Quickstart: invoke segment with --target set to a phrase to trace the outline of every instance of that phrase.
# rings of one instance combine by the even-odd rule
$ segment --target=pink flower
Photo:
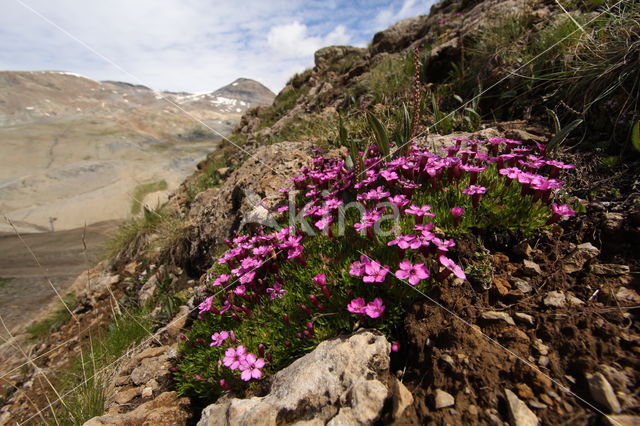
[[[486,188],[482,186],[472,185],[470,187],[462,191],[464,194],[469,195],[482,194],[486,193]]]
[[[429,212],[430,209],[431,211],[431,206],[427,205],[421,206],[420,207],[413,204],[409,208],[405,209],[405,213],[412,214],[417,216],[420,217],[424,216],[435,217],[434,213]]]
[[[231,307],[232,306],[230,301],[226,299],[219,311],[220,313],[221,314],[222,314],[229,310]]]
[[[411,285],[413,286],[417,285],[420,281],[429,277],[429,272],[423,263],[418,263],[413,265],[407,260],[403,260],[399,265],[399,270],[394,274],[399,278],[408,280]]]
[[[327,199],[325,205],[329,210],[334,210],[338,208],[339,206],[343,204],[342,200],[340,200],[334,197],[334,198]]]
[[[303,251],[303,246],[299,245],[301,246],[294,247],[288,250],[287,255],[288,259],[294,259],[300,257]]]
[[[282,285],[278,283],[274,283],[272,288],[268,288],[267,287],[266,292],[270,294],[270,300],[274,300],[283,296],[286,292],[283,288],[282,290]]]
[[[229,337],[229,333],[226,331],[220,331],[222,332],[217,332],[215,333],[211,336],[212,342],[210,345],[211,347],[216,346],[221,346],[224,341]]]
[[[380,173],[381,176],[387,181],[391,181],[396,180],[398,179],[398,175],[395,171],[389,170],[382,170]]]
[[[231,277],[230,275],[226,274],[221,274],[213,283],[212,285],[215,286],[219,286],[223,285],[227,283]]]
[[[252,271],[243,272],[239,279],[239,282],[243,284],[247,284],[251,282],[254,279],[256,272],[255,270],[250,270]]]
[[[546,225],[550,225],[559,221],[561,217],[571,217],[577,213],[569,207],[569,206],[565,204],[559,205],[555,203],[552,203],[551,206],[553,213],[546,223]]]
[[[388,200],[399,208],[404,206],[408,204],[410,202],[409,201],[405,195],[399,194],[401,195],[396,195],[392,197],[389,197]]]
[[[199,304],[198,308],[200,314],[207,312],[211,310],[213,300],[213,296],[208,296],[203,302]]]
[[[363,278],[363,282],[374,283],[380,283],[384,281],[387,273],[388,273],[388,268],[385,264],[384,266],[372,259],[369,263],[364,266],[364,270],[366,275]]]
[[[441,279],[446,278],[452,271],[459,279],[466,279],[466,276],[462,268],[449,258],[443,255],[439,255],[439,261],[445,269],[440,274],[444,275]]]
[[[352,313],[358,314],[362,314],[365,310],[366,304],[365,300],[362,298],[356,298],[351,301],[347,306],[347,310]]]
[[[333,222],[333,217],[329,215],[323,217],[319,220],[315,222],[316,227],[317,227],[321,230],[323,230],[329,227]]]
[[[233,291],[235,295],[241,295],[239,296],[246,294],[246,289],[245,285],[238,285]]]
[[[374,225],[380,218],[380,213],[375,210],[367,211],[362,215],[361,222],[354,224],[354,228],[359,232],[368,228]]]
[[[401,346],[399,341],[396,341],[391,344],[391,352],[399,352]]]
[[[239,368],[241,364],[244,360],[246,356],[246,348],[240,344],[237,348],[229,348],[225,351],[225,355],[223,359],[223,365],[228,366],[231,370],[235,370]]]
[[[362,276],[364,273],[364,265],[370,262],[368,258],[366,256],[362,255],[360,259],[360,261],[354,261],[351,265],[349,273],[353,276]]]
[[[374,300],[368,303],[364,309],[364,313],[368,316],[372,318],[377,318],[381,316],[385,310],[385,307],[381,298],[375,298]]]
[[[380,186],[375,189],[373,189],[366,193],[364,197],[367,200],[379,200],[386,197],[390,196],[390,193],[385,191],[383,186]]]
[[[516,179],[522,173],[523,173],[519,168],[513,167],[511,168],[504,168],[500,170],[499,169],[499,174],[506,176],[509,179]]]
[[[268,254],[272,252],[274,247],[267,245],[264,246],[260,246],[253,249],[253,254],[257,256],[263,256]]]
[[[472,185],[470,185],[470,187],[462,191],[464,194],[471,195],[472,197],[472,204],[475,209],[479,206],[480,196],[486,192],[486,188],[482,186]]]
[[[254,354],[250,353],[245,356],[244,361],[240,364],[241,376],[242,381],[248,381],[252,379],[258,379],[262,377],[262,372],[259,370],[264,367],[265,363],[264,358],[257,358]]]
[[[324,273],[322,273],[317,275],[313,278],[313,282],[317,285],[321,286],[325,286],[327,281],[326,276]]]
[[[565,204],[559,205],[555,203],[552,203],[551,205],[553,213],[564,217],[570,217],[576,214],[576,212],[567,205]]]

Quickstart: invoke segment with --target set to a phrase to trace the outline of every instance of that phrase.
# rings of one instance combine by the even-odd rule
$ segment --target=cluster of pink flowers
[[[263,374],[261,370],[265,365],[265,361],[264,358],[258,358],[255,354],[247,352],[245,346],[240,345],[235,348],[228,348],[225,352],[222,364],[232,370],[239,370],[241,373],[241,379],[244,381],[249,381],[252,379],[260,379]]]
[[[390,275],[417,287],[427,280],[441,281],[452,275],[460,279],[466,279],[463,268],[454,261],[450,253],[456,243],[435,226],[433,219],[441,206],[424,204],[422,194],[429,192],[458,191],[465,196],[455,193],[458,206],[448,206],[441,220],[457,227],[485,204],[484,198],[501,196],[496,188],[507,189],[542,205],[549,205],[552,214],[546,224],[552,224],[575,213],[568,205],[552,203],[554,193],[564,185],[558,179],[560,171],[574,166],[545,158],[544,146],[526,147],[521,142],[503,138],[492,138],[485,141],[459,138],[440,155],[413,145],[407,154],[386,162],[374,146],[364,157],[365,171],[359,176],[342,160],[318,155],[291,182],[292,187],[279,190],[284,194],[297,195],[295,207],[315,231],[333,238],[337,220],[347,201],[357,199],[363,210],[359,220],[355,222],[351,231],[366,234],[370,240],[398,249],[391,268],[380,261],[364,255],[350,264],[349,273],[381,291],[392,286]],[[262,301],[274,301],[287,296],[287,287],[279,272],[283,262],[294,262],[305,268],[303,227],[291,226],[268,233],[261,229],[251,235],[237,235],[226,242],[229,249],[217,261],[217,265],[226,265],[225,272],[216,276],[209,274],[207,281],[219,297],[209,296],[197,307],[200,315],[225,315],[240,323],[253,315],[251,308]],[[304,326],[293,331],[299,339],[315,338],[314,323],[316,314],[324,312],[334,299],[326,275],[321,273],[313,277],[314,289],[307,296],[310,303],[295,303],[304,318]],[[265,360],[247,352],[245,346],[226,349],[222,363],[232,370],[240,370],[242,380],[259,379]],[[412,231],[385,239],[373,234],[391,206],[401,213]],[[348,312],[373,319],[382,317],[386,309],[383,298],[377,297],[368,302],[349,291]],[[236,344],[234,331],[218,331],[211,336],[211,346],[220,347],[229,342]],[[297,327],[287,313],[281,317],[286,327]],[[291,214],[292,206],[281,205],[273,210]],[[466,196],[471,197],[471,210]]]
[[[350,274],[354,276],[362,277],[363,282],[372,283],[380,283],[384,282],[388,271],[388,266],[382,265],[378,262],[369,258],[368,256],[362,255],[360,261],[356,261],[351,264],[350,270]]]
[[[385,308],[382,298],[376,298],[372,301],[368,303],[362,298],[356,298],[351,301],[347,306],[347,310],[352,313],[357,314],[365,314],[371,318],[377,318],[382,316],[385,310]]]

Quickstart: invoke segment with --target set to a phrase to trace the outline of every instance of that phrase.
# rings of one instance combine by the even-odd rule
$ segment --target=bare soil
[[[22,240],[15,234],[0,234],[0,311],[4,320],[13,334],[18,332],[56,296],[51,283],[62,296],[77,276],[95,264],[103,256],[103,248],[113,230],[115,230],[119,222],[115,221],[108,221],[87,226],[86,230],[81,228],[64,231],[21,234]],[[0,328],[0,337],[6,337],[6,331]],[[34,253],[41,266],[36,263],[29,249]],[[86,247],[86,253],[83,244],[83,234]]]
[[[618,292],[622,287],[636,293],[640,291],[640,235],[639,208],[631,187],[625,187],[618,200],[601,200],[588,204],[586,214],[578,215],[550,232],[543,232],[527,241],[533,249],[528,259],[540,265],[542,273],[526,276],[522,267],[525,256],[513,248],[522,241],[510,235],[482,235],[489,252],[489,281],[471,277],[470,282],[459,284],[449,281],[433,289],[428,300],[413,305],[403,325],[406,334],[401,351],[392,358],[393,366],[416,400],[400,423],[425,424],[496,424],[509,418],[505,390],[509,389],[530,407],[543,424],[599,424],[608,410],[593,400],[585,376],[600,371],[612,385],[625,414],[640,415],[640,328],[637,321],[640,308],[638,301],[620,298]],[[590,242],[601,250],[600,255],[586,264],[581,271],[570,273],[564,271],[565,258],[577,244]],[[478,262],[477,253],[482,251],[474,236],[458,242],[458,255],[464,264]],[[615,263],[629,266],[632,273],[623,275],[596,275],[589,265]],[[551,290],[579,298],[582,304],[551,307],[543,302]],[[433,398],[437,388],[455,396],[455,407],[437,409]],[[488,311],[508,313],[516,323],[482,319],[481,314]],[[515,286],[516,280],[526,280],[533,288],[525,294]],[[531,315],[534,324],[519,319],[516,313]]]

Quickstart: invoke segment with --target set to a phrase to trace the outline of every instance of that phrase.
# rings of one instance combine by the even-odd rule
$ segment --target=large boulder
[[[258,204],[268,208],[272,207],[282,196],[278,189],[289,186],[288,180],[298,174],[299,170],[311,160],[313,145],[309,142],[284,142],[261,147],[224,181],[220,187],[210,189],[198,194],[189,211],[189,225],[186,232],[190,243],[189,258],[209,262],[211,261],[209,250],[224,242],[240,224],[245,216],[254,211]]]
[[[126,413],[111,414],[95,417],[84,423],[84,426],[118,425],[141,426],[145,425],[164,426],[181,425],[186,424],[190,416],[188,409],[189,402],[188,398],[179,398],[176,392],[166,392],[161,394],[156,398],[141,405],[133,410]]]
[[[323,342],[312,352],[299,359],[274,376],[269,392],[266,396],[243,399],[225,397],[205,409],[198,426],[227,425],[268,425],[302,423],[311,425],[332,424],[371,424],[381,419],[385,403],[394,408],[393,413],[396,418],[400,417],[399,406],[403,409],[411,403],[412,397],[403,385],[388,373],[390,345],[383,336],[364,330],[349,337],[337,338]]]
[[[427,14],[415,17],[409,18],[400,21],[385,30],[379,32],[374,35],[372,43],[370,47],[370,52],[372,56],[383,52],[397,52],[409,46],[416,40],[424,36],[429,30]]]
[[[349,46],[328,46],[330,47],[325,47],[315,52],[314,59],[316,70],[321,71],[333,68],[339,69],[343,64],[345,68],[366,57],[368,49]]]

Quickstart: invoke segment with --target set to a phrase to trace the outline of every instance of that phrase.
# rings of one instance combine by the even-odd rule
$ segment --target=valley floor
[[[68,287],[79,274],[97,262],[102,256],[104,244],[108,241],[111,231],[117,227],[119,221],[106,221],[87,226],[86,230],[81,228],[55,232],[33,233],[21,235],[22,239],[16,234],[0,233],[0,308],[3,319],[12,333],[18,332],[56,295],[49,282],[47,276],[59,293],[63,294]],[[32,250],[41,265],[37,264],[27,246]],[[3,327],[0,331],[1,338],[7,335]],[[83,247],[83,233],[87,251]]]

